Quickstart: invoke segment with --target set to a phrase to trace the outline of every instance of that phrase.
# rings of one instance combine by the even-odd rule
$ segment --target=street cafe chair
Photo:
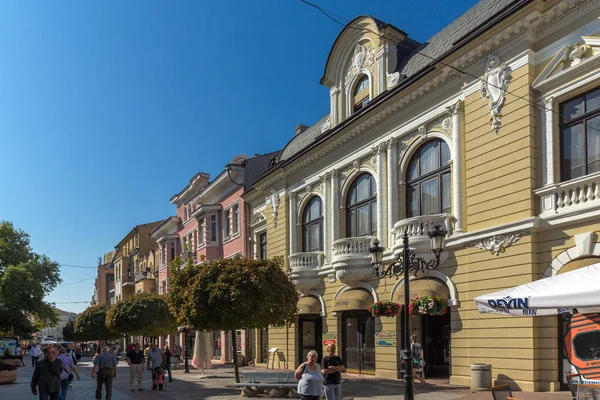
[[[600,400],[600,385],[596,384],[579,384],[577,387],[577,395],[576,399],[579,400],[581,399]]]
[[[509,384],[504,384],[502,385],[495,386],[490,389],[491,393],[492,391],[493,400],[508,400],[512,398],[512,392]]]

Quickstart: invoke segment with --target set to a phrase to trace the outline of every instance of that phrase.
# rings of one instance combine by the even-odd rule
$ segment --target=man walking
[[[35,367],[37,363],[41,352],[40,348],[36,342],[32,347],[30,351],[30,355],[32,359],[32,367]]]
[[[150,370],[151,367],[152,375],[152,382],[153,380],[152,389],[155,390],[159,387],[155,384],[156,378],[156,374],[161,367],[161,365],[166,363],[166,358],[162,350],[153,342],[150,349],[148,353],[147,365]]]
[[[135,390],[134,384],[134,380],[137,375],[137,385],[139,391],[143,391],[142,379],[144,356],[140,343],[136,343],[133,349],[128,352],[126,358],[128,363],[130,367],[130,390],[133,391]]]
[[[39,400],[58,400],[61,389],[61,376],[63,365],[61,360],[57,358],[57,354],[55,348],[49,348],[43,361],[36,363],[31,381],[31,391],[34,396],[39,394]]]
[[[105,384],[106,394],[106,400],[111,400],[112,396],[112,388],[113,380],[117,375],[117,366],[118,362],[115,356],[110,353],[110,349],[108,346],[104,346],[101,353],[94,359],[94,365],[91,377],[97,379],[97,384],[95,398],[98,400],[102,400],[102,385]]]
[[[20,345],[21,344],[17,344],[17,346],[15,350],[15,356],[17,356],[21,364],[21,366],[23,366],[25,365],[23,361],[23,351]]]
[[[328,344],[327,349],[328,355],[323,358],[322,363],[323,366],[322,373],[325,377],[323,384],[326,400],[342,400],[341,391],[341,372],[345,371],[345,367],[341,358],[335,355],[336,349],[336,344]]]

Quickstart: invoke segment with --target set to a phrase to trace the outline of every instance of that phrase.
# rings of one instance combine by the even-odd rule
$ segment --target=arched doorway
[[[440,316],[419,315],[411,318],[411,323],[412,333],[417,334],[417,342],[421,344],[423,348],[423,353],[426,365],[425,377],[450,378],[450,354],[451,324],[450,311],[445,314]],[[446,299],[451,299],[450,291],[447,285],[438,279],[432,278],[423,278],[410,281],[410,298],[429,296],[442,297]],[[404,290],[402,285],[402,289],[394,292],[394,301],[404,306]]]
[[[375,360],[375,319],[370,313],[369,308],[373,301],[373,297],[368,291],[361,289],[344,290],[335,300],[333,311],[341,313],[342,353],[342,357],[345,362],[347,372],[363,374],[375,374],[376,365]]]
[[[315,296],[304,296],[299,299],[298,304],[298,317],[297,330],[298,346],[297,357],[298,365],[306,361],[306,356],[309,351],[315,350],[319,355],[317,362],[320,363],[323,354],[323,348],[322,319],[321,315],[322,311],[320,302]]]

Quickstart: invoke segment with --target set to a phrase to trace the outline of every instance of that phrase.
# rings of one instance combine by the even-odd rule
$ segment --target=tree
[[[77,317],[74,324],[74,335],[81,340],[85,340],[89,341],[94,340],[102,340],[115,339],[120,337],[119,333],[112,331],[106,327],[106,315],[111,306],[99,305],[95,306],[89,307],[80,314]]]
[[[46,256],[35,253],[30,246],[29,235],[20,229],[16,229],[11,222],[0,221],[0,335],[15,335],[25,337],[29,337],[37,330],[57,322],[57,316],[52,307],[44,299],[61,281],[59,274],[59,265]]]
[[[283,270],[283,258],[268,260],[254,260],[237,258],[216,260],[194,265],[190,261],[186,266],[173,265],[168,301],[171,309],[177,317],[179,325],[185,325],[197,330],[219,331],[220,330],[231,331],[232,343],[235,343],[235,330],[240,329],[263,328],[270,326],[286,326],[296,319],[298,295],[295,287]],[[236,357],[234,357],[236,382],[239,382],[239,374]]]
[[[107,313],[106,318],[106,325],[112,331],[133,336],[156,336],[168,334],[177,330],[177,322],[175,317],[170,310],[165,297],[157,294],[140,293],[132,295],[121,301],[113,305]]]
[[[63,339],[66,341],[76,341],[80,339],[75,335],[74,326],[74,321],[70,321],[63,327],[62,331]]]

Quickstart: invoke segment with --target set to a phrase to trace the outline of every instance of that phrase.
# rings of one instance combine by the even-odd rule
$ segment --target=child
[[[151,390],[155,390],[154,385],[158,386],[158,390],[163,390],[163,385],[166,392],[168,389],[168,384],[165,380],[164,378],[165,374],[165,370],[161,368],[157,368],[156,372],[155,373],[155,379],[152,386]]]

